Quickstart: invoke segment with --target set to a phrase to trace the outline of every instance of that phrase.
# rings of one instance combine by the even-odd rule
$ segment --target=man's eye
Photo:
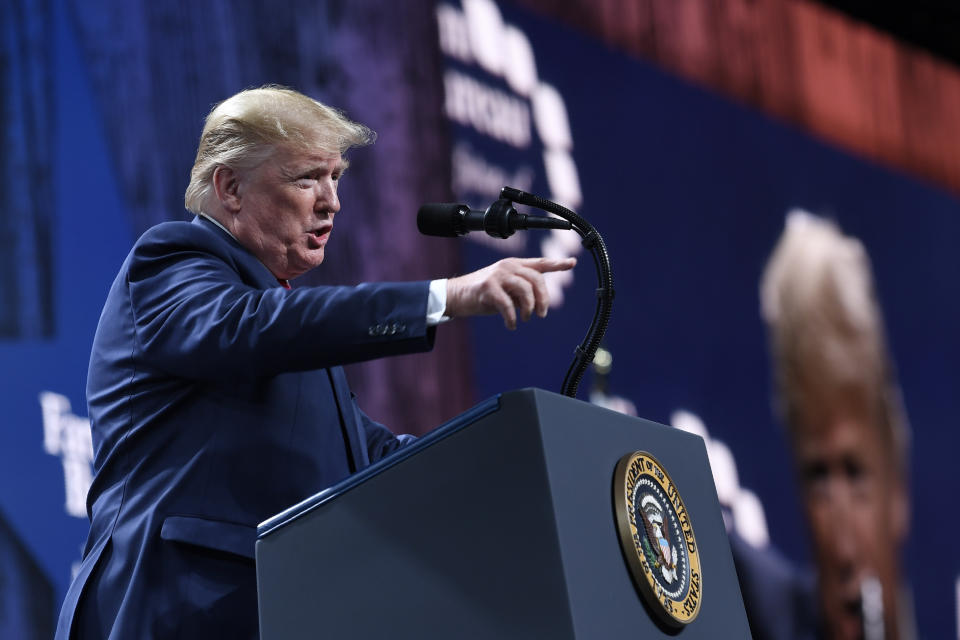
[[[816,489],[822,487],[826,482],[829,476],[829,470],[826,464],[821,461],[813,461],[806,464],[802,467],[802,481],[809,489]]]
[[[309,176],[305,176],[297,179],[296,184],[301,187],[306,188],[312,187],[316,182],[315,178]]]
[[[847,477],[852,480],[856,480],[862,478],[866,472],[863,466],[859,461],[851,459],[845,459],[843,465],[844,471]]]

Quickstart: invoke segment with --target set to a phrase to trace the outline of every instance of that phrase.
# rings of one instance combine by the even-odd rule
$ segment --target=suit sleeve
[[[403,447],[415,441],[416,437],[409,434],[396,435],[386,427],[370,418],[356,406],[356,396],[353,396],[355,406],[361,421],[362,429],[362,434],[365,439],[370,462],[374,463]]]
[[[279,286],[263,289],[245,284],[229,259],[188,243],[153,242],[146,241],[135,247],[129,270],[128,285],[136,342],[147,364],[186,379],[223,379],[229,377],[258,377],[339,365],[397,354],[429,350],[432,346],[434,329],[425,326],[429,282],[363,284],[355,287],[304,287],[289,291]]]

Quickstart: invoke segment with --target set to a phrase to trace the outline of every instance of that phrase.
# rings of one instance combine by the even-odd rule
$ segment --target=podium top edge
[[[445,438],[478,420],[500,409],[501,393],[483,401],[434,429],[424,436],[368,467],[348,477],[342,481],[315,494],[260,523],[257,528],[257,538],[261,539],[278,529],[379,474],[424,450],[436,442]]]

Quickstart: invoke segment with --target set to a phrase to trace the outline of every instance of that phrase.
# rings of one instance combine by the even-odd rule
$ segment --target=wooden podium
[[[536,389],[504,393],[477,406],[399,452],[259,525],[256,549],[260,626],[262,640],[310,638],[592,639],[631,638],[750,638],[750,633],[703,440],[673,428],[612,412],[577,400]],[[682,499],[682,523],[663,513],[663,530],[674,530],[673,542],[666,540],[665,555],[657,555],[655,534],[645,545],[641,525],[636,543],[647,552],[651,570],[669,592],[674,586],[699,608],[686,625],[666,620],[658,601],[664,594],[645,590],[617,517],[615,477],[620,460],[637,450],[650,453],[668,474]],[[697,580],[684,583],[683,571],[697,561]],[[635,516],[647,509],[656,525],[656,508],[647,497]],[[695,534],[695,554],[689,554],[684,525]]]

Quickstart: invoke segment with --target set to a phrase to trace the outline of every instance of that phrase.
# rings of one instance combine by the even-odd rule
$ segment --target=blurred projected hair
[[[351,121],[341,112],[291,89],[274,84],[239,92],[215,106],[206,118],[185,198],[186,209],[198,214],[206,205],[212,189],[212,176],[217,166],[226,166],[237,171],[251,170],[268,158],[278,146],[284,146],[298,150],[344,154],[348,148],[372,143],[377,135],[364,125]]]
[[[798,428],[798,409],[805,403],[842,403],[844,396],[856,395],[876,409],[879,429],[905,473],[909,442],[909,431],[893,363],[888,351],[880,308],[876,297],[870,261],[860,241],[842,233],[835,223],[800,210],[788,213],[784,231],[765,269],[760,287],[762,314],[768,328],[781,412],[791,432]]]

